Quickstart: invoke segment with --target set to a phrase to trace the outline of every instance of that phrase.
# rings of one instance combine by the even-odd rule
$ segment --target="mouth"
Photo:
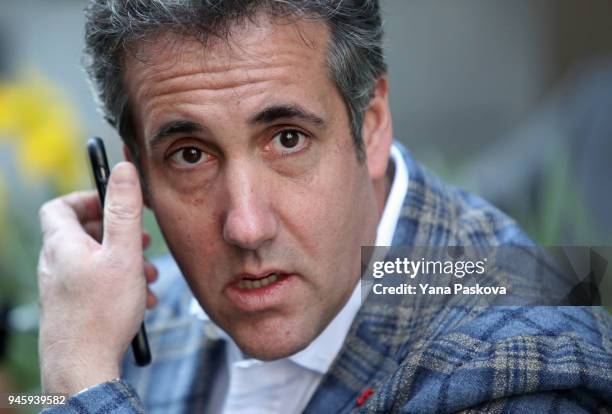
[[[225,290],[228,299],[238,308],[248,312],[261,311],[275,307],[285,303],[291,295],[296,286],[297,280],[296,275],[278,271],[268,271],[257,275],[246,273],[240,274]]]
[[[276,282],[284,276],[276,272],[273,272],[262,278],[258,279],[242,278],[238,283],[237,287],[242,290],[252,290],[265,287]]]

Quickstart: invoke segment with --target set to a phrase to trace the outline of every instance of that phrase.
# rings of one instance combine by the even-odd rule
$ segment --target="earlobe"
[[[151,205],[148,193],[145,189],[144,183],[142,183],[142,172],[141,170],[142,166],[137,163],[132,154],[126,145],[123,145],[123,152],[125,160],[134,164],[137,168],[140,174],[141,182],[141,188],[144,206],[151,209]]]
[[[386,172],[392,140],[392,126],[390,110],[388,100],[388,79],[384,76],[377,80],[373,96],[369,106],[364,115],[362,134],[367,160],[367,165],[370,177],[374,180],[382,178]]]

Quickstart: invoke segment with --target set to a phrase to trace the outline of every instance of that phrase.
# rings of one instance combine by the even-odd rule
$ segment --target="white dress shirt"
[[[357,283],[349,300],[325,329],[308,347],[297,353],[282,359],[271,361],[263,361],[245,357],[230,336],[212,322],[194,298],[191,304],[191,312],[198,318],[204,321],[206,334],[227,340],[227,360],[216,379],[206,413],[241,414],[247,412],[251,414],[299,413],[304,410],[323,377],[340,351],[353,320],[361,306],[360,283]],[[391,160],[395,168],[391,186],[377,230],[376,246],[390,246],[408,187],[408,170],[399,150],[394,144],[391,149]]]

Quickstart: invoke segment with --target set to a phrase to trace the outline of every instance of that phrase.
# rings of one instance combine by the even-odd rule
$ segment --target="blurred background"
[[[395,135],[424,163],[447,180],[482,195],[517,219],[538,243],[612,245],[612,19],[612,2],[607,0],[434,0],[382,0],[385,15]],[[105,137],[113,165],[121,159],[121,147],[115,131],[106,125],[97,111],[80,63],[84,0],[23,0],[2,2],[0,13],[0,392],[37,392],[39,385],[36,344],[37,314],[35,273],[40,240],[37,211],[44,201],[75,189],[91,188],[85,155],[85,138],[94,135]],[[150,254],[160,253],[165,247],[158,236]],[[157,235],[153,218],[147,214],[146,226]]]

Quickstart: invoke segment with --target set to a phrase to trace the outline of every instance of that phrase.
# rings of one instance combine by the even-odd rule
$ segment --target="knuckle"
[[[125,221],[129,221],[139,219],[141,214],[140,209],[139,209],[132,205],[121,203],[109,201],[107,205],[106,215],[110,220]]]
[[[54,224],[58,218],[60,205],[64,202],[62,196],[45,202],[40,206],[38,213],[41,234],[44,240],[57,232],[58,228]]]
[[[50,214],[51,216],[55,205],[57,204],[57,199],[47,201],[41,205],[38,212],[39,216],[39,219],[40,223],[44,225],[49,219]]]

